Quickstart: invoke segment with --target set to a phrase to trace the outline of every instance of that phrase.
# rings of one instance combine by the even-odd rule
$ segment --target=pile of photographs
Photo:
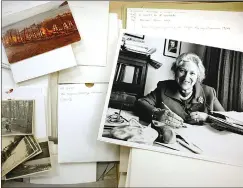
[[[1,161],[2,168],[1,171],[2,176],[2,180],[7,180],[21,178],[32,177],[38,175],[38,176],[48,172],[53,169],[52,168],[50,150],[48,138],[39,138],[37,139],[34,135],[34,100],[7,100],[2,102],[2,107],[1,126],[2,138]]]

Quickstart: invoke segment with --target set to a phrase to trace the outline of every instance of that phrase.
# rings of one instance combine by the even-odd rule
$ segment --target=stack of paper
[[[155,89],[157,82],[174,78],[174,74],[170,71],[173,63],[179,55],[185,52],[193,52],[203,58],[208,46],[233,50],[243,52],[242,43],[243,26],[239,22],[242,18],[242,12],[184,10],[172,9],[176,5],[192,9],[194,3],[182,4],[166,3],[160,6],[160,3],[127,3],[121,2],[122,9],[113,13],[108,13],[117,7],[109,7],[111,2],[105,1],[40,1],[36,2],[26,1],[17,2],[13,1],[3,1],[2,6],[2,94],[2,141],[2,179],[9,180],[19,178],[30,178],[29,182],[33,184],[73,184],[93,182],[97,181],[97,162],[120,162],[118,187],[165,186],[243,186],[242,163],[243,149],[231,146],[239,146],[243,139],[242,135],[236,135],[214,130],[210,125],[202,126],[189,125],[187,129],[176,129],[176,135],[186,139],[187,145],[181,145],[176,140],[177,147],[162,143],[158,146],[154,141],[159,133],[145,122],[141,121],[135,112],[109,107],[111,91],[122,92],[130,87],[136,88],[141,81],[145,82],[144,89],[144,96]],[[123,84],[120,89],[113,84],[120,80],[114,77],[118,60],[125,64]],[[129,51],[135,58],[119,59],[119,51]],[[193,152],[192,146],[203,149],[203,155]],[[234,112],[225,114],[234,116],[239,121],[241,114]],[[145,7],[153,4],[153,9],[128,7]],[[147,60],[146,70],[139,67]],[[135,77],[135,85],[129,85]],[[120,17],[125,18],[123,27]],[[139,54],[146,59],[141,62]],[[102,176],[108,171],[108,164]],[[150,138],[151,142],[147,142],[146,137]],[[233,60],[242,58],[241,55]],[[128,30],[119,30],[124,27]],[[173,49],[172,42],[176,45]],[[112,120],[105,123],[106,119]],[[118,121],[123,118],[124,122]],[[114,5],[120,4],[116,1]],[[191,173],[195,176],[193,180]],[[240,71],[235,74],[240,75]]]
[[[103,82],[109,83],[109,75],[112,65],[113,49],[106,55],[107,47],[114,49],[118,35],[118,22],[117,15],[113,15],[109,19],[109,2],[69,2],[68,5],[64,2],[54,2],[45,1],[36,3],[28,2],[23,2],[23,4],[16,2],[5,2],[3,6],[4,8],[3,25],[7,34],[13,26],[18,29],[16,36],[16,41],[8,41],[6,36],[3,42],[3,62],[2,66],[5,68],[3,72],[3,81],[6,88],[2,94],[4,97],[24,100],[35,99],[35,128],[33,131],[37,138],[41,138],[43,135],[48,136],[57,143],[57,135],[58,125],[57,121],[62,115],[58,113],[58,88],[57,84],[59,75],[56,71],[68,68],[78,64],[85,68],[92,70],[99,76],[90,81],[97,81],[104,74],[97,74],[101,70],[107,75]],[[97,136],[99,121],[101,117],[102,107],[104,100],[101,99],[100,109],[97,113],[97,123],[93,124],[91,118],[87,120],[87,124],[83,124],[83,129],[86,129],[92,134],[82,141],[85,143],[90,139],[91,146],[84,145],[73,151],[66,152],[78,157],[76,161],[70,157],[71,162],[76,162],[75,164],[59,164],[58,158],[65,158],[62,149],[59,155],[57,146],[51,141],[51,160],[53,167],[53,172],[48,174],[49,177],[44,176],[36,177],[31,176],[31,183],[64,184],[91,182],[96,181],[96,161],[115,161],[119,160],[119,147],[97,141]],[[29,44],[26,40],[38,40],[47,36],[52,37],[56,35],[60,36],[65,29],[67,36],[75,27],[75,23],[82,40],[70,45],[53,50],[13,63],[9,53],[9,42],[13,45],[19,43]],[[70,13],[62,13],[69,4],[74,21],[63,23],[63,26],[53,24],[50,28],[39,27],[38,23],[31,24],[27,19],[35,17],[37,22],[42,19],[42,24],[48,20],[43,21],[46,17],[47,11],[52,12],[62,10],[58,14],[63,17]],[[34,33],[26,34],[24,39],[21,31],[27,31],[30,24]],[[94,153],[88,152],[81,155],[76,155],[76,152],[83,152],[85,147],[94,151]],[[21,170],[21,167],[34,163],[30,158],[29,161],[18,166],[17,170]],[[106,92],[107,84],[101,85],[104,99]],[[85,83],[88,79],[87,75],[86,78],[80,83]],[[112,37],[108,42],[108,32]],[[58,148],[61,146],[62,140],[59,140]],[[9,175],[6,179],[12,179],[13,175]],[[37,34],[33,29],[40,29]],[[93,43],[99,41],[94,48]],[[87,176],[82,175],[80,179],[80,174],[87,174]],[[73,176],[73,173],[77,174],[77,177]],[[75,81],[71,81],[68,83],[75,83]],[[107,57],[109,62],[107,67]],[[93,109],[91,106],[90,114]],[[78,131],[82,130],[79,126]],[[114,27],[108,27],[109,24]],[[96,131],[92,133],[95,127]],[[60,138],[66,139],[66,136]],[[92,12],[96,12],[95,16]],[[81,163],[77,164],[77,162],[85,162]],[[40,16],[37,19],[36,15]],[[91,69],[90,65],[94,66]],[[9,93],[10,90],[14,92]]]
[[[3,163],[2,176],[5,176],[5,179],[14,179],[16,178],[33,176],[45,174],[52,169],[51,159],[50,161],[49,143],[47,137],[47,122],[46,113],[48,110],[45,102],[46,94],[46,89],[44,88],[27,86],[15,87],[17,88],[7,87],[3,88],[2,93],[2,117],[1,121],[2,127],[2,139],[4,144],[2,146],[2,155],[5,156]]]

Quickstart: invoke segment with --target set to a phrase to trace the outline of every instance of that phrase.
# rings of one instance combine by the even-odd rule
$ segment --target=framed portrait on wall
[[[174,58],[176,58],[179,54],[180,56],[181,42],[176,40],[170,39],[165,39],[164,50],[164,51],[163,55],[166,56]]]

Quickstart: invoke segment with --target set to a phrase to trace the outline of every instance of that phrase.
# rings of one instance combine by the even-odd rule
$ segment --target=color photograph
[[[81,40],[81,38],[67,1],[60,3],[59,7],[34,16],[29,18],[13,24],[2,28],[2,41],[10,64],[41,54],[50,51],[70,44]]]
[[[34,119],[34,101],[30,100],[4,100],[6,101],[2,101],[1,124],[1,128],[2,136],[17,135],[28,135],[33,134],[34,128],[33,129]]]
[[[145,35],[143,41],[136,41],[137,51],[124,48],[123,32],[119,39],[118,47],[112,72],[98,137],[98,140],[120,145],[145,149],[178,155],[205,160],[225,163],[243,166],[243,149],[240,145],[243,141],[243,70],[243,52],[236,51],[180,41],[164,37],[158,34]],[[181,51],[175,58],[163,55],[163,51],[168,49],[168,41],[174,41],[173,45]],[[152,55],[144,54],[142,50],[139,46],[156,49]],[[160,63],[162,67],[154,67],[149,63],[154,59]]]

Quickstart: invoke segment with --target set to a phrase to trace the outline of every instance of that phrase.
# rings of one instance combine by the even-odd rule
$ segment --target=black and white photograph
[[[180,53],[181,44],[180,41],[175,40],[171,39],[166,39],[165,42],[164,51],[163,55],[166,56],[176,58]]]
[[[138,46],[137,51],[124,48],[124,33],[122,33],[119,39],[115,60],[112,72],[98,137],[98,140],[120,145],[145,149],[177,155],[205,160],[238,165],[243,166],[243,148],[240,143],[243,141],[243,52],[186,42],[163,37],[163,35],[146,34],[143,39],[143,42],[140,41],[133,45]],[[152,53],[148,54],[140,50],[139,45],[148,49],[154,49]],[[175,54],[174,58],[163,54],[165,51]],[[160,64],[159,68],[150,62],[155,61]],[[174,46],[176,50],[171,49]]]
[[[36,152],[25,135],[23,138],[22,138],[18,136],[11,136],[7,137],[3,137],[2,142],[2,156],[4,152],[6,153],[4,162],[2,163],[2,167],[1,171],[2,173],[2,177],[6,175],[9,172],[20,164],[28,159],[28,158]],[[6,152],[7,150],[7,154]]]
[[[48,139],[42,139],[38,141],[41,149],[41,153],[40,153],[34,157],[19,165],[11,171],[6,175],[6,180],[13,179],[30,176],[46,172],[52,169],[50,152],[49,148],[49,144]]]
[[[37,155],[41,153],[42,152],[41,148],[34,135],[28,135],[26,136],[29,141],[35,152],[31,155],[30,154],[29,159],[32,158]]]
[[[3,142],[1,150],[1,164],[2,164],[10,157],[12,152],[23,138],[25,136],[12,136],[10,137],[3,137],[2,142]]]
[[[1,124],[1,128],[2,136],[17,135],[28,135],[33,134],[34,129],[33,128],[34,105],[34,100],[4,100],[3,102],[2,100]]]

